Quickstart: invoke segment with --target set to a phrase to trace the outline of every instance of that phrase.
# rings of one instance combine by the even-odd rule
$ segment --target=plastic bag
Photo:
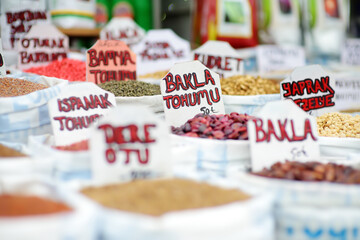
[[[61,91],[59,87],[62,84],[67,84],[67,81],[59,79],[40,76],[32,76],[28,74],[23,75],[21,74],[15,74],[8,77],[20,78],[34,82],[44,84],[49,87],[49,88],[30,93],[26,95],[13,97],[6,97],[0,98],[0,141],[16,142],[27,143],[29,135],[39,135],[53,132],[52,131],[48,111],[47,102]]]
[[[52,22],[54,25],[64,28],[89,28],[91,29],[96,27],[95,19],[95,15],[96,7],[95,0],[81,1],[83,0],[51,0],[50,3],[50,10]]]

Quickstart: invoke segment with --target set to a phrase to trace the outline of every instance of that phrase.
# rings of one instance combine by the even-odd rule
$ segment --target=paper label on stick
[[[291,160],[304,161],[315,160],[320,157],[320,152],[318,142],[317,127],[315,118],[307,114],[302,110],[291,100],[277,101],[267,103],[256,115],[256,119],[250,119],[247,126],[249,135],[252,171],[261,171],[264,167],[268,167],[277,162],[283,162],[286,160]]]
[[[138,75],[143,75],[148,73],[152,73],[158,71],[168,70],[176,63],[180,62],[189,61],[190,51],[190,43],[176,35],[171,29],[162,29],[158,30],[150,30],[142,40],[138,44],[131,46],[132,50],[136,53],[137,57],[138,71]]]
[[[87,51],[86,72],[86,77],[87,81],[92,82],[97,84],[106,82],[111,81],[132,80],[136,80],[136,56],[129,48],[124,42],[115,40],[99,40]]]
[[[360,64],[360,39],[347,39],[345,42],[344,46],[342,47],[341,58],[341,62],[346,65],[350,65],[359,66]]]
[[[305,52],[303,47],[295,46],[287,46],[265,45],[261,45],[257,47],[256,52],[258,68],[259,72],[264,73],[276,71],[285,71],[292,70],[297,67],[304,66],[306,65],[305,56]]]
[[[112,18],[110,22],[101,30],[100,35],[100,39],[103,40],[120,40],[127,44],[129,46],[130,46],[137,43],[141,41],[141,40],[145,35],[145,30],[143,29],[138,25],[137,25],[133,19],[128,17],[114,17],[116,18]]]
[[[124,181],[140,178],[170,177],[172,175],[171,170],[171,150],[169,129],[163,120],[158,117],[147,108],[143,106],[135,105],[121,105],[116,108],[108,115],[99,120],[98,125],[93,127],[90,141],[92,170],[94,179],[97,184],[101,184],[113,182]]]
[[[207,68],[201,63],[201,62],[197,61],[178,63],[173,66],[168,73],[161,81],[160,85],[162,95],[166,121],[172,126],[178,127],[194,116],[199,113],[210,114],[225,114],[224,105],[222,97],[219,75]]]
[[[305,111],[314,116],[319,116],[326,113],[335,111],[335,97],[334,78],[329,74],[325,72],[323,68],[319,65],[311,65],[297,68],[291,73],[290,77],[287,78],[280,83],[280,91],[281,99],[286,99],[290,98],[299,106]]]
[[[336,75],[335,85],[336,97],[335,95],[336,102],[336,106],[337,110],[341,111],[342,110],[356,110],[360,111],[360,80],[356,74],[347,74],[344,76],[340,76],[343,74],[338,74],[340,75]]]
[[[21,69],[26,69],[31,67],[35,67],[45,65],[53,61],[63,59],[67,57],[67,53],[69,49],[69,40],[67,36],[62,33],[53,25],[49,24],[41,23],[32,26],[31,30],[18,42],[18,67]]]
[[[1,37],[0,39],[0,77],[4,77],[6,74],[6,67],[3,55],[2,42]]]
[[[221,78],[226,78],[235,75],[244,75],[244,65],[243,60],[235,49],[231,47],[231,46],[228,42],[220,41],[208,41],[198,48],[193,51],[192,54],[193,60],[198,60],[204,64],[205,66],[219,74]]]
[[[115,95],[100,88],[92,83],[77,83],[73,84],[62,86],[60,94],[55,98],[51,99],[48,103],[49,114],[54,135],[55,141],[55,145],[60,146],[69,145],[89,138],[90,125],[96,123],[100,117],[107,114],[112,108],[116,106]]]

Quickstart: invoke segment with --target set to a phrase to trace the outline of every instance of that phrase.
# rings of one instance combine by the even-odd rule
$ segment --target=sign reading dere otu
[[[129,48],[124,42],[116,40],[98,40],[94,45],[94,46],[87,51],[86,74],[87,81],[96,83],[97,84],[106,82],[111,81],[132,80],[136,80],[136,56]]]

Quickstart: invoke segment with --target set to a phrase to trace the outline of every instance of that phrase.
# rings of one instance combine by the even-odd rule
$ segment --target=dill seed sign
[[[63,86],[60,93],[57,97],[50,100],[48,104],[51,123],[53,129],[56,145],[68,145],[89,138],[89,128],[91,124],[98,121],[99,118],[107,113],[112,107],[116,106],[115,97],[112,93],[103,90],[92,83],[79,83]]]
[[[222,98],[219,75],[207,68],[200,61],[192,61],[190,62],[178,63],[173,66],[166,76],[162,79],[160,84],[166,120],[170,124],[177,127],[184,123],[189,119],[199,113],[210,114],[224,114],[225,112]]]

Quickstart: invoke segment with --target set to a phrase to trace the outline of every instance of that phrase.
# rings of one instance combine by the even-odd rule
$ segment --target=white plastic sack
[[[61,181],[80,180],[91,180],[91,174],[90,151],[68,151],[58,150],[52,147],[54,144],[54,137],[48,134],[47,135],[35,136],[29,136],[29,147],[34,156],[46,156],[46,158],[51,159],[54,163],[54,168],[53,172],[54,178]]]
[[[272,195],[264,194],[253,195],[250,200],[214,207],[173,212],[165,214],[159,217],[154,217],[141,214],[136,214],[107,208],[103,208],[101,227],[103,240],[116,239],[136,239],[177,240],[181,239],[192,240],[215,240],[224,239],[228,240],[242,239],[251,240],[253,239],[270,240],[274,239],[274,222],[272,213],[273,201]],[[227,186],[221,184],[222,188]]]
[[[21,179],[1,178],[1,184],[0,193],[34,195],[51,199],[63,202],[74,210],[69,213],[63,213],[21,217],[0,217],[0,239],[23,240],[21,239],[34,240],[44,239],[51,240],[65,240],[69,239],[86,240],[96,239],[97,229],[96,207],[84,197],[74,193],[69,192],[46,181],[32,178]]]
[[[96,27],[95,18],[95,13],[96,9],[95,4],[95,0],[89,0],[85,1],[81,0],[51,0],[50,3],[50,10],[52,23],[59,27],[66,28],[87,28],[92,29]]]
[[[172,148],[173,163],[174,168],[179,166],[198,171],[212,172],[224,176],[231,164],[237,164],[240,168],[247,169],[250,165],[250,148],[249,141],[245,140],[219,140],[181,136],[171,134],[173,147]]]
[[[20,78],[34,82],[44,84],[50,88],[37,91],[23,96],[9,97],[4,97],[0,98],[0,141],[17,142],[27,143],[29,135],[40,135],[52,132],[50,122],[47,105],[47,102],[58,94],[60,90],[59,86],[63,84],[67,84],[68,81],[60,79],[26,74],[15,74],[8,77]]]
[[[148,107],[155,113],[164,112],[163,105],[163,100],[162,95],[152,95],[154,96],[150,96],[130,97],[115,97],[117,107],[118,106],[122,104],[137,104]]]
[[[336,156],[336,157],[351,160],[360,160],[360,139],[358,138],[348,138],[326,137],[319,137],[320,150],[321,156],[327,157]]]
[[[289,207],[281,208],[276,210],[277,226],[277,234],[276,239],[281,240],[310,240],[317,239],[315,240],[340,239],[359,239],[360,223],[360,209],[351,207],[324,208],[318,207],[307,207],[295,205]]]
[[[223,99],[225,108],[225,113],[228,114],[232,112],[251,114],[255,113],[257,111],[268,102],[272,101],[276,101],[280,100],[280,94],[268,94],[264,95],[260,95],[242,96],[227,95],[223,95]]]

